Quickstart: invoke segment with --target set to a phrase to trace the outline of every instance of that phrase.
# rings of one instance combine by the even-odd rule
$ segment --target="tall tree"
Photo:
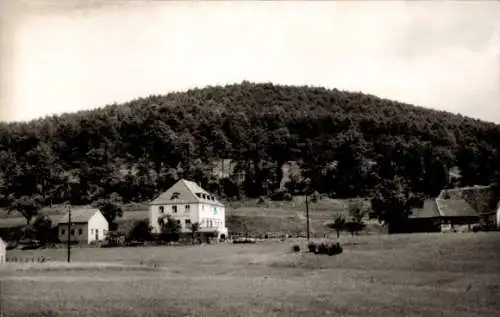
[[[32,219],[37,216],[39,212],[42,207],[42,202],[43,200],[41,196],[36,196],[32,197],[28,196],[22,196],[22,197],[14,200],[9,207],[8,212],[17,211],[26,219],[27,224],[29,225]]]
[[[383,180],[375,190],[371,199],[372,217],[376,217],[380,221],[387,225],[389,233],[395,233],[399,231],[404,230],[404,226],[407,224],[408,218],[411,213],[411,209],[418,206],[422,203],[422,197],[411,192],[411,191],[407,183],[401,178],[398,177],[393,180]]]
[[[340,232],[345,229],[346,219],[341,215],[337,215],[334,217],[334,221],[328,224],[327,226],[332,229],[336,231],[337,238],[340,238]]]
[[[116,221],[115,223],[116,218],[123,217],[123,210],[121,206],[122,202],[122,198],[118,194],[114,193],[109,196],[110,197],[100,199],[94,202],[93,205],[100,210],[108,222],[111,230],[115,230],[117,226]]]

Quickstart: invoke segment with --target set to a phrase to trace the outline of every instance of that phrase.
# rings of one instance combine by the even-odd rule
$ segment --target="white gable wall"
[[[106,219],[101,212],[96,212],[91,218],[88,223],[86,234],[87,234],[87,242],[100,241],[104,240],[109,230],[109,225]]]

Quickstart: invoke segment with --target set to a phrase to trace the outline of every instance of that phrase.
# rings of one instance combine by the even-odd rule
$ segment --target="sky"
[[[493,122],[500,123],[500,1],[351,1],[273,1],[212,1],[208,2],[59,0],[0,0],[0,120],[7,121],[27,120],[48,115],[94,108],[155,94],[162,94],[210,85],[224,85],[245,80],[280,84],[321,86],[351,91],[359,91],[425,107],[449,111]]]

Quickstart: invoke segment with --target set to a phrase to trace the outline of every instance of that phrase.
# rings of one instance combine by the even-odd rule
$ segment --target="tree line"
[[[500,129],[498,125],[446,112],[427,109],[366,94],[314,87],[276,85],[269,83],[243,83],[205,88],[135,99],[127,103],[110,105],[94,110],[53,116],[31,121],[0,124],[0,206],[33,211],[47,205],[68,202],[75,204],[104,203],[108,200],[123,203],[148,201],[165,190],[181,177],[191,179],[225,199],[279,195],[296,195],[313,191],[337,198],[373,196],[375,209],[388,208],[387,204],[398,206],[408,204],[403,198],[436,196],[442,188],[472,185],[487,185],[498,180],[500,156]],[[222,159],[234,161],[234,168],[229,175],[219,176],[213,168]],[[291,176],[283,187],[283,165],[294,161],[300,168],[300,174]],[[450,177],[449,171],[454,168],[460,171],[460,177]],[[393,201],[387,198],[390,192],[399,197]]]

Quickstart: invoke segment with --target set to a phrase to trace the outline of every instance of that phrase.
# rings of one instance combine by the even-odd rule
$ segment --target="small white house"
[[[158,220],[169,215],[179,223],[181,227],[181,232],[188,233],[193,223],[198,223],[200,233],[214,233],[219,238],[226,238],[228,234],[228,230],[225,221],[225,207],[214,195],[209,193],[192,181],[181,179],[165,192],[150,203],[149,210],[149,221],[153,233],[160,233],[160,227]]]
[[[2,238],[0,238],[0,264],[4,264],[6,261],[6,247],[7,247],[5,242],[4,242]]]
[[[109,225],[108,222],[101,212],[97,209],[84,207],[74,207],[71,211],[71,227],[68,229],[69,212],[62,217],[58,223],[58,236],[60,241],[64,242],[68,240],[68,233],[70,236],[70,240],[79,242],[88,243],[95,241],[100,241],[104,240],[109,229]]]

